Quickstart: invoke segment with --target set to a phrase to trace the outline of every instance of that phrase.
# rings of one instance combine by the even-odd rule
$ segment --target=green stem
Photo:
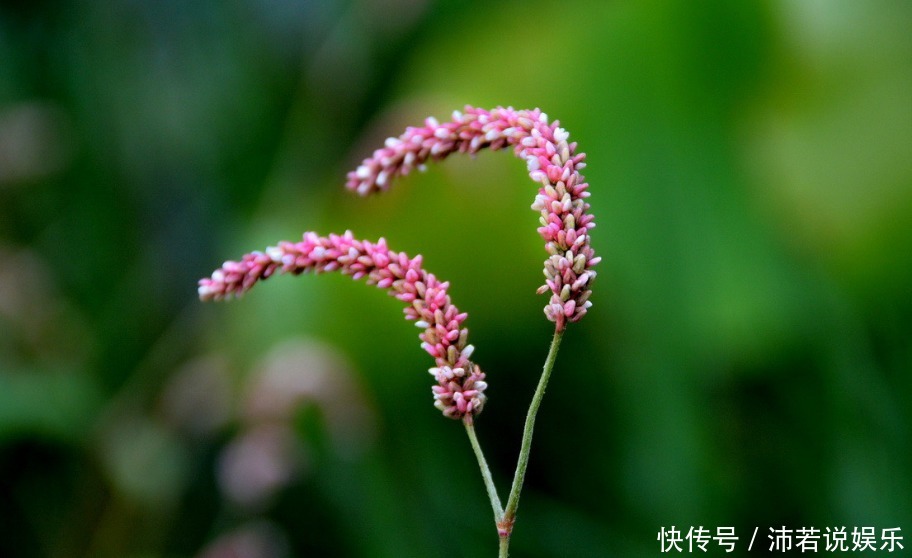
[[[508,558],[509,553],[508,552],[510,538],[509,535],[500,537],[499,551],[498,558]]]
[[[509,538],[515,519],[530,452],[533,432],[536,416],[552,370],[554,365],[564,330],[556,330],[543,369],[541,377],[531,403],[526,417],[518,462],[506,507],[500,524],[505,532],[506,536],[501,535],[501,555],[505,557],[506,547],[509,543]]]
[[[536,416],[556,359],[564,330],[556,330],[544,365],[542,374],[528,411],[526,418],[518,461],[506,509],[503,508],[495,487],[490,471],[475,432],[472,415],[466,415],[463,420],[470,442],[475,453],[494,513],[499,537],[499,558],[508,558],[510,539],[527,466]]]
[[[466,414],[463,420],[470,442],[477,458],[492,507],[494,513],[495,523],[499,523],[503,516],[503,508],[495,487],[492,476],[474,430],[474,424],[471,414]]]

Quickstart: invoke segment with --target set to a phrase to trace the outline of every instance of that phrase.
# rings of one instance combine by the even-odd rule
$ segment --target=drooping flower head
[[[484,405],[485,375],[478,366],[469,359],[474,349],[467,341],[468,330],[461,325],[468,315],[459,312],[447,293],[449,283],[440,281],[422,268],[422,256],[410,258],[404,253],[390,250],[383,238],[374,243],[355,239],[349,230],[342,235],[320,236],[312,232],[305,233],[301,242],[293,243],[284,241],[263,251],[247,254],[239,261],[227,261],[209,277],[199,280],[198,294],[201,300],[218,300],[243,294],[258,282],[278,273],[302,274],[311,271],[315,273],[337,271],[356,280],[365,278],[367,283],[382,288],[406,304],[405,317],[424,330],[419,336],[423,347],[435,360],[436,366],[428,370],[438,383],[433,388],[435,405],[445,416],[456,419],[478,414]]]
[[[544,264],[545,284],[537,291],[542,294],[550,290],[552,295],[544,310],[547,318],[555,323],[558,330],[563,330],[567,323],[579,320],[590,307],[590,284],[597,274],[592,268],[600,261],[590,246],[589,230],[595,226],[586,201],[588,185],[579,171],[585,167],[585,154],[576,152],[576,143],[568,143],[568,133],[555,121],[549,124],[547,115],[538,110],[517,110],[499,107],[490,111],[467,106],[463,111],[454,111],[451,121],[442,123],[433,118],[426,119],[423,127],[409,127],[399,138],[390,138],[355,170],[348,174],[347,187],[363,195],[387,189],[394,177],[408,174],[414,168],[422,169],[428,160],[440,160],[455,152],[474,154],[484,148],[496,150],[512,145],[518,157],[526,161],[530,178],[541,186],[531,208],[541,213],[539,232],[544,239],[548,256]]]

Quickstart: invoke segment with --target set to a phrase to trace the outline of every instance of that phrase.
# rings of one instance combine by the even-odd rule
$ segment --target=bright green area
[[[660,528],[733,526],[742,539],[734,555],[744,555],[754,526],[760,528],[752,555],[769,548],[769,527],[898,527],[912,549],[912,32],[912,2],[852,2],[372,1],[82,1],[4,2],[0,10],[0,423],[0,557],[218,557],[247,540],[264,556],[479,557],[497,553],[490,506],[464,428],[440,417],[431,404],[430,358],[418,348],[417,329],[403,321],[399,301],[338,275],[276,278],[231,304],[201,304],[194,283],[226,260],[310,230],[387,238],[393,249],[424,254],[427,269],[450,282],[454,302],[468,313],[475,358],[488,374],[490,403],[475,427],[502,497],[508,494],[526,410],[552,337],[537,289],[544,257],[524,164],[505,152],[453,158],[400,181],[388,194],[364,200],[343,190],[344,176],[388,136],[464,105],[540,107],[564,126],[587,155],[596,251],[602,257],[590,315],[567,331],[539,417],[511,554],[517,557],[656,556]],[[302,392],[289,408],[280,402],[294,387],[273,390],[258,415],[250,406],[266,369]]]

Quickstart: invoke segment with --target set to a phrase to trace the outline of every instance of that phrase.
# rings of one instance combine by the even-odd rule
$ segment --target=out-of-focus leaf
[[[102,391],[90,375],[69,370],[37,370],[5,369],[0,371],[0,443],[16,438],[33,436],[59,442],[78,444],[86,440],[102,401]]]

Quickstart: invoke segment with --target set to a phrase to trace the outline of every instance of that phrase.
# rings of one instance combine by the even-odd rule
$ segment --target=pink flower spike
[[[277,273],[299,274],[309,272],[338,271],[355,279],[366,278],[366,283],[376,285],[409,305],[405,310],[406,318],[423,328],[421,347],[435,359],[436,367],[431,369],[431,374],[436,376],[439,385],[433,387],[435,405],[445,416],[456,419],[479,414],[485,403],[485,375],[477,365],[467,359],[474,349],[466,342],[467,330],[459,326],[466,316],[453,305],[446,291],[450,283],[440,281],[421,267],[421,256],[409,259],[407,255],[390,250],[383,239],[373,243],[356,240],[349,230],[343,235],[319,236],[312,232],[304,233],[302,242],[282,242],[261,252],[248,253],[239,262],[227,261],[209,277],[199,280],[198,293],[201,300],[217,300],[240,296],[259,282]]]
[[[546,242],[545,249],[548,254],[564,254],[569,261],[577,262],[580,256],[583,263],[574,266],[564,278],[560,270],[544,268],[548,282],[537,292],[542,293],[550,289],[558,295],[563,284],[572,285],[569,299],[575,304],[563,306],[561,310],[545,306],[545,314],[561,331],[567,322],[575,322],[585,314],[588,307],[581,303],[591,295],[590,285],[596,274],[591,268],[599,261],[590,245],[588,230],[595,226],[586,201],[588,185],[579,171],[585,168],[585,154],[576,153],[576,142],[569,142],[569,133],[555,121],[549,124],[548,117],[538,109],[526,110],[498,107],[490,111],[468,106],[462,111],[454,111],[449,122],[440,123],[432,117],[425,119],[424,126],[407,128],[400,137],[387,139],[384,147],[377,150],[356,169],[347,175],[347,187],[362,196],[388,189],[393,178],[407,174],[414,168],[421,168],[429,160],[440,160],[455,152],[472,154],[484,148],[497,150],[509,145],[514,147],[514,154],[525,162],[530,178],[541,186],[531,209],[541,212],[543,226],[537,229]],[[589,275],[585,282],[576,279],[584,268]]]

